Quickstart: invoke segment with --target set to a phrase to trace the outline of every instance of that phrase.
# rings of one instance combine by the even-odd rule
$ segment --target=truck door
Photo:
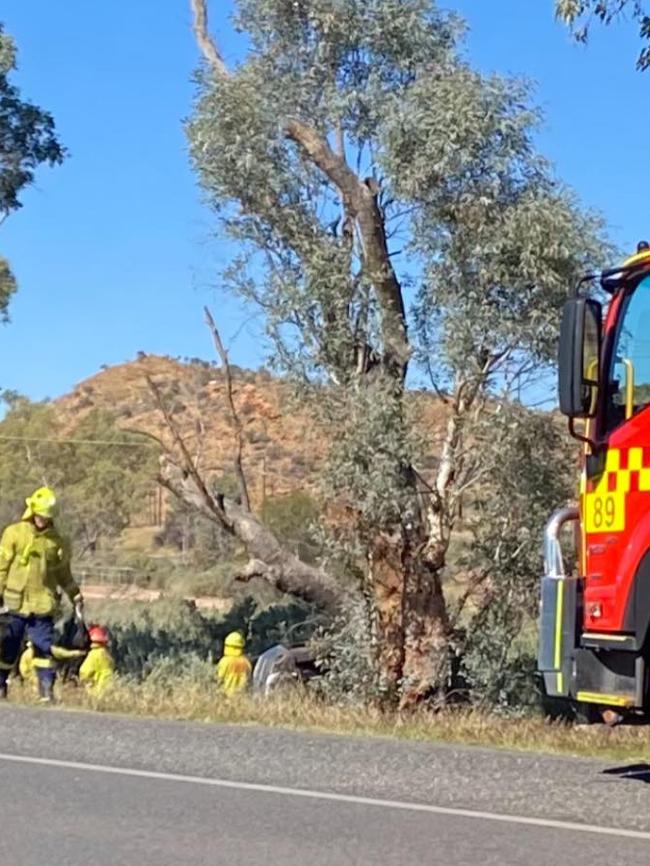
[[[605,384],[596,432],[602,446],[588,459],[582,505],[584,519],[586,566],[585,571],[584,630],[608,634],[634,634],[650,621],[650,464],[650,276],[646,276],[635,285],[625,289],[625,293],[610,309],[604,350]],[[647,585],[639,569],[648,569]],[[636,636],[641,643],[646,638],[644,634]]]

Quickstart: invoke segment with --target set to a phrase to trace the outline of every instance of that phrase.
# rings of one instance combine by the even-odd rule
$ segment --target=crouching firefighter
[[[224,654],[218,663],[216,671],[217,680],[222,691],[229,697],[245,690],[249,686],[252,670],[252,664],[245,654],[245,640],[240,632],[232,632],[226,638],[224,644]]]
[[[0,596],[4,622],[0,644],[0,698],[6,697],[8,675],[16,663],[25,635],[33,646],[33,665],[36,673],[40,698],[45,702],[51,702],[56,674],[55,660],[60,650],[54,646],[54,619],[57,613],[62,591],[66,594],[74,606],[76,615],[81,618],[83,614],[83,601],[80,591],[71,574],[69,547],[54,526],[56,499],[54,492],[48,488],[41,488],[26,500],[26,509],[21,520],[7,527],[0,540]]]
[[[90,693],[99,697],[113,681],[114,673],[114,661],[108,649],[109,635],[106,629],[98,625],[91,625],[89,629],[90,649],[79,671],[80,682],[87,686]]]

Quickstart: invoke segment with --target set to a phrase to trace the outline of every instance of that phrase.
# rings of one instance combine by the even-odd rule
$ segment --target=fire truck
[[[545,566],[542,578],[539,659],[546,695],[591,718],[650,712],[650,244],[642,241],[636,253],[620,267],[586,276],[566,303],[562,318],[559,351],[559,399],[561,412],[568,417],[570,434],[583,445],[579,506],[561,508],[551,518],[545,530]],[[563,553],[562,538],[564,528],[573,528],[577,551],[577,566],[569,567]]]

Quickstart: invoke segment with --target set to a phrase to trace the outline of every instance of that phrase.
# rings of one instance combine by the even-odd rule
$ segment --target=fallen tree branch
[[[256,562],[256,568],[237,576],[243,580],[250,580],[252,576],[261,577],[280,591],[327,609],[337,609],[344,595],[339,582],[323,570],[305,563],[280,543],[273,533],[245,505],[234,501],[217,492],[212,492],[198,468],[173,417],[168,409],[160,386],[148,375],[146,380],[173,439],[176,454],[166,450],[160,458],[160,468],[157,481],[181,501],[220,526],[243,544],[251,560]]]
[[[322,607],[332,609],[337,608],[345,594],[337,580],[323,570],[305,563],[282,545],[271,531],[254,515],[239,504],[223,496],[219,496],[218,504],[210,504],[205,497],[206,485],[192,473],[177,465],[170,455],[164,455],[161,459],[158,481],[178,498],[213,521],[216,513],[222,514],[229,532],[243,543],[252,563],[237,577],[242,580],[249,580],[254,576],[262,578],[281,591]]]

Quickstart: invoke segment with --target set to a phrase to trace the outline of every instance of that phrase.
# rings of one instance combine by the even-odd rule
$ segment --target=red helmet
[[[91,642],[104,645],[109,643],[109,636],[107,630],[101,626],[97,625],[92,625],[89,630],[89,637]]]

